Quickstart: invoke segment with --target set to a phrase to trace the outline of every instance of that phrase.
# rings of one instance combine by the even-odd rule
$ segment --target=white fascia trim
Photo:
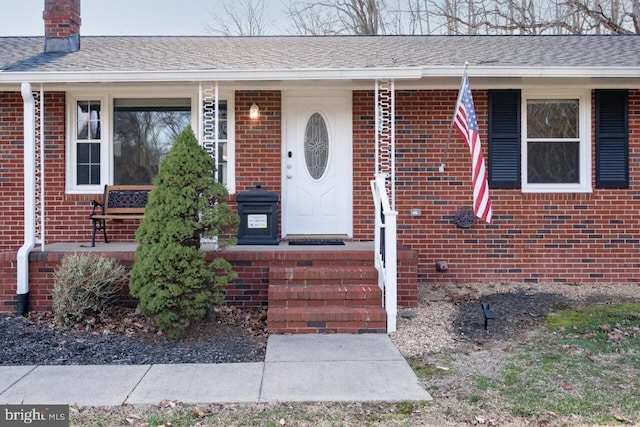
[[[470,65],[468,69],[468,75],[476,77],[502,77],[517,78],[534,77],[595,78],[638,78],[640,75],[640,67],[533,67],[511,66],[497,66],[487,67]],[[423,68],[423,77],[461,76],[464,70],[464,66],[437,66]]]
[[[73,72],[52,72],[0,73],[0,83],[15,83],[27,80],[42,83],[60,83],[65,82],[74,83],[115,82],[174,82],[197,81],[278,81],[315,80],[359,80],[382,79],[420,79],[423,75],[422,70],[417,67],[399,68],[343,69],[274,69],[238,70],[219,70],[197,71],[193,70],[169,71],[153,71]]]
[[[464,65],[459,66],[445,66],[343,69],[332,68],[296,69],[197,70],[153,71],[98,71],[38,72],[8,73],[0,71],[0,83],[9,84],[20,84],[24,81],[43,83],[80,83],[113,82],[187,82],[211,80],[224,81],[276,81],[323,80],[419,79],[423,77],[459,77],[464,70]],[[640,67],[562,67],[484,66],[471,64],[468,70],[469,74],[478,77],[498,77],[521,78],[531,77],[636,78],[640,75]]]

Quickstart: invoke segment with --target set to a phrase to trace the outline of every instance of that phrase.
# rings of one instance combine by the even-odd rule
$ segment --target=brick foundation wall
[[[313,266],[373,266],[372,252],[359,250],[353,251],[265,251],[223,251],[222,256],[229,261],[239,276],[237,280],[228,284],[225,291],[227,304],[242,307],[268,307],[269,268],[273,266],[284,267]],[[46,311],[51,309],[54,273],[66,253],[57,251],[47,252],[34,251],[30,255],[29,273],[30,277],[30,311]],[[416,272],[417,256],[415,251],[403,249],[398,253],[398,307],[412,307],[417,305]],[[0,313],[15,313],[17,304],[16,289],[16,252],[0,253]],[[93,252],[99,256],[113,258],[130,270],[133,266],[135,259],[135,252]],[[126,303],[134,303],[125,286],[120,299]],[[215,254],[207,253],[207,258],[210,262]]]

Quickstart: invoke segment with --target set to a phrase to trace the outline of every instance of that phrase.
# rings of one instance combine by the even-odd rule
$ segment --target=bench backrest
[[[148,194],[153,189],[153,185],[114,185],[110,186],[105,186],[105,191],[103,201],[105,214],[143,214],[148,200]]]

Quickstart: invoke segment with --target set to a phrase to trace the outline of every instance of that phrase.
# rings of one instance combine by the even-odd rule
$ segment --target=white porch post
[[[393,80],[375,80],[375,177],[372,181],[375,215],[375,261],[379,277],[379,285],[383,292],[384,296],[383,304],[387,314],[387,333],[395,332],[397,319],[397,212],[395,208],[395,86]]]
[[[199,89],[199,121],[198,138],[199,142],[208,153],[212,157],[216,159],[216,167],[218,167],[219,143],[219,92],[218,81],[214,82],[201,82]]]
[[[387,313],[387,332],[396,332],[397,314],[397,227],[396,223],[397,219],[397,211],[392,210],[385,213],[385,225],[384,229],[385,235],[385,268],[387,276],[387,285],[385,288],[385,309]]]
[[[215,159],[216,169],[219,170],[219,86],[217,81],[213,82],[201,82],[199,85],[199,100],[198,123],[199,123],[197,136],[199,143],[211,157]],[[201,237],[201,242],[217,244],[217,239]]]
[[[394,80],[376,80],[375,85],[375,100],[376,104],[375,117],[375,126],[376,130],[375,135],[375,176],[381,173],[385,175],[385,180],[389,193],[391,208],[395,210],[395,87]]]

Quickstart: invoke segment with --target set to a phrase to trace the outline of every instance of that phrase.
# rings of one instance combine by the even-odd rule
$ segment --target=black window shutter
[[[596,90],[595,96],[596,102],[596,188],[629,188],[628,144],[628,90]]]
[[[521,144],[520,125],[521,115],[520,90],[490,90],[488,94],[488,106],[489,110],[488,119],[488,160],[489,188],[521,188]]]

